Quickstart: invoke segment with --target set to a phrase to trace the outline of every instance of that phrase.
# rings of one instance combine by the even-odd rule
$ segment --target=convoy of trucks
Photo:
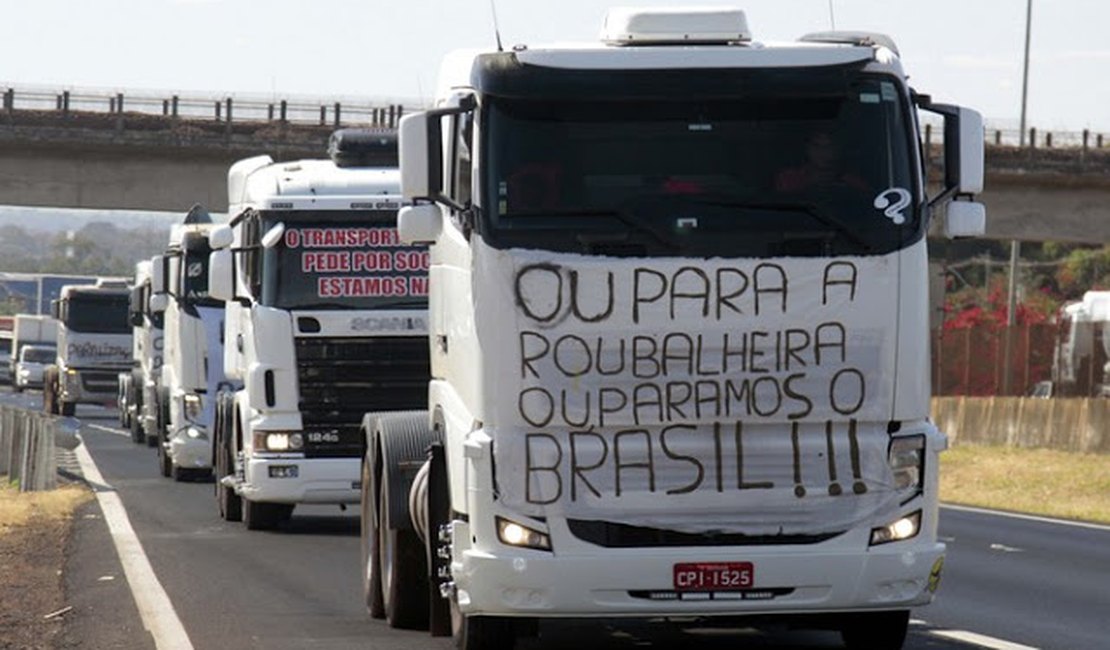
[[[57,322],[56,361],[44,370],[43,408],[48,413],[72,416],[78,403],[105,405],[114,403],[118,395],[118,373],[130,368],[132,350],[131,327],[128,321],[128,290],[113,283],[98,283],[94,285],[69,285],[62,287],[59,298],[52,302],[52,316]]]
[[[946,546],[937,539],[937,464],[948,438],[929,421],[927,231],[942,216],[947,237],[977,236],[984,232],[982,120],[974,110],[933,102],[910,87],[893,40],[881,34],[834,31],[807,35],[795,43],[757,43],[742,12],[731,8],[610,11],[597,44],[456,53],[445,59],[433,109],[403,117],[399,133],[349,129],[332,135],[330,159],[277,162],[265,155],[239,161],[228,172],[229,219],[217,226],[198,205],[173,232],[166,254],[138,263],[131,288],[65,287],[55,305],[57,355],[43,373],[45,410],[72,415],[75,404],[116,398],[134,441],[156,441],[162,474],[179,478],[213,474],[218,515],[257,530],[277,527],[300,504],[360,505],[362,595],[370,616],[453,639],[462,650],[510,648],[542,619],[756,617],[839,630],[848,648],[901,648],[912,608],[931,602],[942,572]],[[944,123],[944,172],[938,188],[928,186],[917,111],[935,112]],[[22,344],[16,319],[12,358]]]
[[[610,11],[598,45],[460,53],[445,60],[434,109],[404,117],[399,128],[403,199],[397,227],[402,242],[430,244],[429,333],[433,369],[425,412],[369,414],[362,481],[364,595],[370,612],[397,627],[427,627],[467,648],[508,648],[539,619],[578,617],[660,618],[751,615],[839,630],[850,648],[901,648],[912,608],[932,601],[946,550],[937,537],[937,463],[947,439],[929,420],[927,226],[944,204],[949,236],[982,234],[985,208],[970,199],[983,188],[982,118],[972,110],[934,103],[908,86],[894,43],[882,34],[814,33],[793,44],[757,44],[739,10]],[[938,112],[946,124],[944,187],[927,195],[916,110]]]
[[[226,386],[216,395],[215,466],[218,511],[226,520],[243,520],[249,529],[271,528],[290,516],[296,504],[358,504],[363,439],[359,429],[366,410],[415,407],[425,402],[428,367],[426,308],[427,250],[397,241],[396,212],[401,206],[395,135],[359,130],[337,132],[332,141],[332,159],[274,163],[267,155],[240,161],[230,168],[228,183],[230,224],[212,232],[211,295],[225,301],[225,373],[240,386]]]

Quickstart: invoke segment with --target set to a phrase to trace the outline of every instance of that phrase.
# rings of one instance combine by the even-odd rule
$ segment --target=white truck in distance
[[[73,415],[78,403],[105,405],[115,401],[118,394],[118,373],[131,367],[131,327],[128,321],[128,290],[123,288],[89,285],[65,285],[60,291],[60,296],[52,304],[52,317],[58,321],[56,363],[48,367],[44,373],[43,402],[46,413]]]
[[[937,463],[947,439],[929,420],[926,228],[944,202],[948,236],[981,234],[985,208],[969,199],[983,187],[982,119],[974,111],[934,103],[910,89],[894,43],[883,35],[835,32],[809,35],[794,43],[756,43],[740,10],[621,10],[609,12],[600,43],[464,53],[445,59],[433,111],[406,116],[399,127],[403,195],[417,204],[400,211],[398,228],[402,241],[431,243],[429,307],[432,376],[426,413],[369,415],[363,479],[363,577],[368,610],[393,624],[454,635],[460,648],[508,648],[540,618],[611,617],[648,619],[753,616],[839,630],[850,648],[900,648],[912,608],[932,601],[946,549],[937,539]],[[939,112],[945,120],[945,177],[940,192],[927,196],[917,109]]]
[[[152,269],[151,289],[153,293],[151,309],[162,315],[162,359],[158,401],[164,415],[159,427],[158,461],[162,475],[178,480],[208,477],[212,471],[212,435],[215,413],[215,396],[226,380],[223,370],[223,303],[210,297],[208,292],[209,236],[216,226],[203,207],[196,205],[188,212],[183,223],[172,226],[169,244],[165,253],[157,258],[158,266]]]
[[[38,377],[37,381],[28,382],[26,377],[21,382],[17,366],[21,358],[22,349],[29,345],[55,347],[57,342],[58,325],[56,320],[48,315],[18,314],[14,318],[12,337],[10,365],[13,379],[13,387],[18,392],[29,387],[42,387],[42,376]]]
[[[218,510],[226,520],[243,520],[249,529],[272,528],[290,516],[296,504],[353,504],[359,502],[359,464],[364,451],[360,426],[366,410],[414,407],[424,404],[429,373],[426,314],[427,249],[400,244],[395,229],[397,211],[401,206],[394,134],[345,130],[332,135],[332,159],[274,163],[267,155],[240,161],[229,170],[230,227],[214,231],[210,282],[211,294],[226,300],[225,366],[228,376],[242,382],[242,390],[226,389],[219,394],[215,443]]]
[[[143,260],[136,264],[134,282],[130,290],[128,315],[133,334],[132,357],[133,366],[128,372],[120,373],[118,406],[121,427],[129,430],[133,442],[153,444],[158,440],[156,427],[158,411],[157,387],[160,382],[163,348],[162,313],[151,311],[150,306],[153,260]],[[155,257],[154,261],[160,263],[161,257]],[[147,438],[149,430],[152,436]]]

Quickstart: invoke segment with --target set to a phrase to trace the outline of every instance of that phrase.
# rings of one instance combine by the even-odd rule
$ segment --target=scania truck
[[[132,334],[128,316],[129,291],[124,287],[98,285],[66,285],[61,288],[59,298],[52,302],[52,316],[57,322],[57,362],[44,370],[43,402],[45,412],[72,416],[78,403],[104,405],[113,404],[117,397],[119,372],[131,368]]]
[[[153,429],[157,413],[156,387],[160,382],[163,354],[162,312],[156,312],[150,309],[152,273],[152,265],[156,260],[159,264],[162,257],[156,257],[151,260],[142,260],[136,264],[134,280],[129,297],[129,320],[133,332],[132,361],[133,366],[129,372],[120,373],[118,407],[121,427],[129,430],[133,442],[142,443],[147,440],[147,431]],[[156,434],[149,442],[158,440]]]
[[[273,528],[289,517],[297,504],[357,504],[360,497],[359,468],[364,446],[360,426],[365,411],[424,405],[429,375],[426,314],[427,248],[400,243],[396,230],[396,214],[401,205],[395,133],[343,129],[332,136],[331,159],[274,162],[268,155],[240,161],[230,169],[228,182],[230,225],[212,233],[211,295],[225,299],[225,365],[228,376],[241,383],[241,389],[225,388],[217,397],[215,452],[217,506],[225,520],[243,520],[248,529]]]
[[[814,33],[789,44],[753,41],[743,12],[730,9],[619,10],[608,13],[600,43],[463,53],[445,59],[434,109],[404,117],[399,128],[403,199],[416,203],[399,211],[401,241],[430,244],[429,335],[432,369],[426,412],[368,414],[362,480],[362,574],[367,610],[399,627],[429,627],[434,634],[454,635],[459,648],[509,648],[539,620],[584,617],[690,619],[736,617],[839,630],[848,648],[901,648],[912,608],[932,601],[946,549],[937,538],[937,464],[947,438],[930,422],[926,235],[944,205],[948,236],[982,233],[983,134],[977,112],[934,102],[909,87],[894,41],[878,33]],[[918,110],[937,112],[944,123],[944,174],[938,186],[927,184]]]
[[[172,226],[168,249],[157,259],[159,266],[152,269],[152,310],[162,314],[162,362],[158,401],[162,420],[159,425],[158,463],[162,475],[178,480],[209,477],[212,470],[212,434],[215,412],[214,396],[226,380],[223,368],[223,303],[209,296],[208,279],[210,248],[208,238],[216,226],[207,211],[200,205],[193,205],[182,223]]]

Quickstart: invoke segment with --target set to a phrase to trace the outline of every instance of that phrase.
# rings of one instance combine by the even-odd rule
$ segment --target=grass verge
[[[18,527],[28,525],[33,519],[42,518],[58,521],[70,518],[77,507],[92,498],[91,492],[83,486],[74,484],[62,486],[55,490],[38,492],[19,492],[4,475],[0,480],[0,537]]]
[[[1032,514],[1110,524],[1110,456],[1037,449],[963,445],[949,449],[941,455],[940,472],[940,497],[942,502]]]

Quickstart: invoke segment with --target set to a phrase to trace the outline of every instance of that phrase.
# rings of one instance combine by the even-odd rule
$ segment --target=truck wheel
[[[76,403],[70,402],[60,401],[60,414],[64,416],[73,416],[75,413]]]
[[[380,557],[377,548],[377,542],[379,531],[376,509],[376,473],[372,474],[369,469],[372,459],[368,458],[362,463],[361,478],[360,537],[363,595],[369,616],[376,619],[385,619],[384,598],[382,593]]]
[[[159,439],[157,445],[159,466],[161,475],[164,477],[171,477],[173,470],[172,458],[169,455],[161,439]]]
[[[892,611],[855,615],[851,616],[841,629],[842,640],[848,650],[901,650],[908,631],[909,611]]]
[[[428,579],[424,546],[413,529],[398,527],[390,520],[389,507],[390,483],[388,475],[383,475],[380,488],[378,540],[377,548],[380,568],[380,578],[385,616],[392,628],[423,630],[428,628]]]
[[[289,519],[295,507],[291,504],[286,504],[255,502],[242,497],[242,519],[248,530],[271,530],[277,527],[280,523]]]
[[[453,639],[455,647],[459,650],[512,650],[517,642],[512,620],[500,617],[484,616],[467,616],[458,611],[456,598],[452,595],[452,611]]]
[[[222,478],[234,475],[234,464],[230,441],[227,412],[227,401],[223,400],[217,407],[216,428],[216,438],[214,442],[215,460],[214,466],[215,480],[215,493],[219,514],[226,521],[233,522],[242,521],[242,501],[240,496],[230,487],[223,484]]]
[[[129,427],[130,437],[133,443],[138,444],[142,444],[145,440],[145,435],[143,431],[137,415],[130,418]]]

